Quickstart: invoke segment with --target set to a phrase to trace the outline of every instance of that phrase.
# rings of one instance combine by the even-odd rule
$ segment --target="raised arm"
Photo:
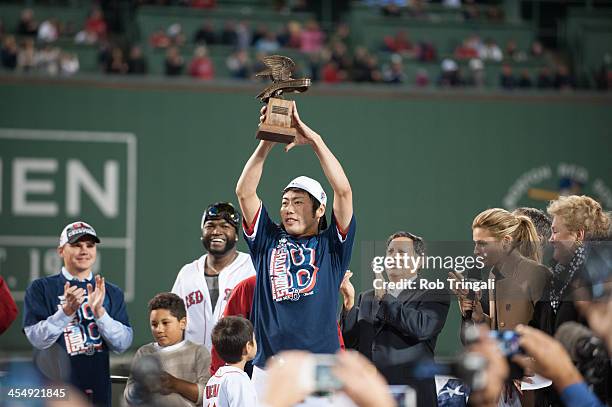
[[[265,160],[275,143],[262,140],[257,147],[252,155],[247,162],[239,179],[236,188],[236,193],[243,216],[244,220],[247,225],[251,225],[259,208],[260,200],[257,194],[257,187],[260,181]]]
[[[294,103],[293,116],[295,126],[298,130],[298,135],[295,141],[286,147],[287,152],[296,145],[303,144],[310,144],[318,158],[324,173],[334,192],[333,209],[336,220],[339,227],[344,230],[348,229],[353,214],[352,191],[349,181],[340,163],[327,146],[319,134],[314,131],[301,120]]]

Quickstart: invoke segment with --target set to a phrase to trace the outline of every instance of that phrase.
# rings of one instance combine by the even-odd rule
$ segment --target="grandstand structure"
[[[531,78],[534,89],[539,75],[547,68],[552,78],[562,64],[568,66],[572,87],[590,89],[608,87],[610,80],[606,78],[612,68],[612,8],[594,6],[592,1],[576,2],[567,7],[565,18],[559,19],[555,33],[546,35],[555,37],[557,48],[537,54],[531,54],[532,45],[543,35],[536,18],[541,1],[525,2],[508,1],[457,7],[449,7],[433,2],[426,2],[418,11],[407,7],[396,15],[385,15],[374,2],[353,1],[340,17],[348,26],[351,34],[340,39],[347,48],[347,56],[352,59],[357,47],[365,47],[373,58],[374,68],[382,72],[390,69],[395,51],[388,47],[388,41],[399,33],[408,37],[412,50],[401,50],[401,79],[393,82],[410,87],[419,86],[435,87],[448,69],[457,69],[462,78],[458,85],[469,84],[475,69],[482,70],[480,87],[493,88],[500,86],[500,77],[505,70],[510,70],[517,79],[522,75]],[[288,7],[281,10],[271,0],[218,0],[212,8],[196,8],[171,2],[165,5],[118,2],[116,8],[104,9],[108,30],[107,41],[99,41],[89,44],[75,43],[75,35],[82,30],[88,15],[96,3],[88,0],[76,0],[68,2],[22,1],[0,4],[3,39],[14,34],[19,47],[23,39],[16,30],[23,8],[30,7],[38,24],[54,17],[64,29],[51,45],[78,57],[80,74],[97,74],[105,71],[104,51],[109,55],[115,47],[121,48],[126,60],[133,44],[142,48],[149,76],[163,76],[168,46],[154,46],[152,36],[179,28],[183,39],[176,45],[184,66],[181,75],[190,75],[187,68],[198,45],[193,38],[204,23],[209,24],[217,35],[228,25],[244,24],[251,39],[257,30],[266,30],[279,35],[290,23],[303,28],[312,20],[318,20],[326,38],[323,49],[315,52],[305,52],[298,47],[280,47],[272,52],[286,55],[294,59],[302,73],[326,82],[321,73],[333,52],[336,24],[326,19],[326,4],[293,11]],[[214,78],[222,80],[236,77],[227,60],[236,52],[237,44],[207,44],[207,53],[214,69]],[[459,57],[456,50],[470,35],[496,44],[503,53],[503,58]],[[255,72],[258,60],[266,52],[251,43],[245,49],[252,67],[249,72]],[[420,56],[417,50],[424,46],[431,47],[432,55]],[[521,17],[521,8],[533,8],[529,19]],[[516,53],[509,55],[505,50],[509,42],[515,43]],[[340,75],[338,82],[351,82],[350,68],[348,77]],[[495,18],[488,18],[490,9],[498,11]],[[2,72],[13,70],[5,65]],[[418,77],[425,77],[427,81],[419,82]],[[38,41],[37,48],[47,46]],[[481,59],[481,63],[474,63],[472,59]],[[385,82],[384,78],[370,80]]]

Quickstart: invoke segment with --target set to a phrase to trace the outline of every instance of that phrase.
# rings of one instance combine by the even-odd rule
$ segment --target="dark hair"
[[[537,234],[542,237],[543,243],[549,240],[551,236],[551,228],[552,222],[549,216],[543,211],[535,208],[525,207],[518,207],[513,212],[514,215],[522,215],[526,216],[530,218],[535,227]]]
[[[413,234],[405,231],[397,231],[388,237],[386,244],[387,248],[394,239],[402,237],[410,238],[413,242],[415,253],[419,256],[425,255],[425,243],[422,237]]]
[[[149,314],[154,310],[161,309],[165,309],[169,311],[172,316],[176,317],[179,321],[186,317],[186,311],[184,302],[182,298],[175,294],[167,292],[163,292],[156,295],[149,301],[148,306],[148,310]]]
[[[291,187],[284,190],[283,195],[289,191],[296,192],[301,192],[307,194],[310,199],[312,203],[312,213],[313,217],[316,216],[316,211],[322,204],[311,194],[307,191],[300,188],[295,187]],[[326,219],[325,214],[319,219],[318,230],[321,231],[327,229],[327,223]]]
[[[253,326],[249,320],[242,317],[234,316],[227,316],[218,321],[212,332],[212,343],[218,354],[225,363],[237,363],[241,361],[244,349],[247,344],[253,341]]]

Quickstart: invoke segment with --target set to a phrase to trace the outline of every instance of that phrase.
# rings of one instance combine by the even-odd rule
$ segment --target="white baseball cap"
[[[304,176],[299,176],[291,181],[285,188],[284,191],[290,188],[296,188],[301,189],[309,193],[321,204],[326,206],[327,200],[327,196],[319,182],[311,178]]]
[[[100,243],[100,240],[97,236],[95,229],[90,225],[86,223],[81,221],[77,221],[66,225],[61,233],[59,241],[59,246],[61,247],[68,243],[74,243],[82,237],[87,235],[93,237],[96,243]]]

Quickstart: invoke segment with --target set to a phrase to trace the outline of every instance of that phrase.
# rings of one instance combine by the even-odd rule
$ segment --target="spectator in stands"
[[[190,63],[189,68],[189,74],[193,77],[198,79],[207,80],[212,80],[214,77],[214,67],[212,62],[208,56],[208,52],[206,47],[202,45],[199,46],[194,49],[194,55]]]
[[[554,82],[549,68],[547,67],[542,67],[539,72],[538,74],[537,81],[536,85],[538,89],[549,89],[553,88]]]
[[[144,57],[142,50],[140,46],[135,45],[131,47],[127,63],[128,63],[128,74],[146,74],[148,70],[147,67],[147,63]]]
[[[253,32],[251,37],[251,41],[250,45],[254,45],[261,39],[265,37],[270,31],[270,30],[267,25],[262,23],[257,26]]]
[[[457,9],[461,8],[461,0],[443,0],[442,2],[443,6],[449,8],[453,9]]]
[[[34,16],[32,9],[26,8],[21,13],[20,19],[17,26],[17,34],[21,36],[29,36],[36,37],[38,30],[38,23],[35,21]]]
[[[0,52],[1,60],[3,69],[12,70],[16,69],[17,65],[17,60],[18,50],[14,35],[7,35],[4,39],[2,48]]]
[[[424,68],[419,68],[416,73],[415,78],[415,85],[418,87],[426,87],[429,85],[430,81],[429,75],[428,71]]]
[[[384,66],[382,72],[382,78],[385,83],[394,84],[402,84],[405,80],[405,75],[403,71],[402,56],[398,54],[393,54],[390,59],[390,63]]]
[[[105,72],[108,74],[127,74],[129,69],[128,63],[125,60],[124,54],[123,50],[119,47],[114,47],[111,54],[111,57],[106,67]]]
[[[217,37],[212,24],[210,21],[205,21],[202,25],[196,32],[194,35],[193,42],[197,44],[214,45],[217,43]]]
[[[237,38],[236,47],[239,49],[247,49],[252,42],[252,35],[251,30],[247,21],[240,21],[236,26],[236,34]]]
[[[416,57],[418,61],[425,62],[429,62],[437,60],[437,53],[436,49],[432,43],[425,41],[421,41],[418,45],[416,49]]]
[[[107,25],[102,10],[98,8],[94,8],[86,21],[85,26],[85,31],[89,40],[84,42],[91,43],[95,43],[106,37],[107,33]]]
[[[279,50],[280,46],[277,40],[276,35],[274,32],[269,31],[255,43],[255,48],[258,52],[262,52],[267,54],[271,54],[275,53]]]
[[[486,12],[487,18],[489,21],[494,22],[503,22],[504,18],[505,18],[504,13],[502,8],[496,5],[493,5],[488,7]]]
[[[479,58],[480,51],[483,47],[482,41],[478,35],[473,34],[463,40],[462,44],[455,49],[454,55],[456,59],[461,60],[476,58]]]
[[[216,6],[216,0],[189,0],[188,2],[190,7],[194,8],[203,9],[214,9]]]
[[[369,80],[370,76],[369,68],[368,63],[369,54],[367,48],[360,46],[355,49],[353,60],[351,77],[353,81],[358,82],[364,82]]]
[[[394,36],[385,36],[383,40],[384,44],[383,49],[388,52],[397,53],[404,55],[413,55],[415,48],[413,44],[410,40],[408,35],[405,30],[401,30]]]
[[[350,25],[345,22],[341,22],[335,25],[335,30],[330,38],[330,42],[334,42],[337,41],[341,42],[347,46],[351,43],[350,33]]]
[[[301,47],[301,26],[299,22],[293,20],[286,23],[281,30],[277,37],[277,39],[281,47],[300,49]]]
[[[248,79],[251,75],[252,69],[252,65],[247,51],[242,49],[236,51],[230,55],[227,59],[226,64],[230,72],[232,77],[236,79]]]
[[[501,62],[503,58],[503,54],[500,48],[494,40],[490,38],[485,40],[483,46],[479,50],[479,55],[480,59],[485,60],[483,61],[490,60],[497,62]]]
[[[307,60],[306,62],[305,75],[311,78],[312,82],[316,82],[320,80],[320,75],[321,63],[322,59],[320,54],[311,54],[306,56]],[[348,72],[347,74],[347,80],[348,78]]]
[[[237,46],[238,40],[235,22],[231,21],[226,21],[222,30],[221,35],[221,44],[229,46]]]
[[[540,58],[544,55],[544,50],[543,46],[541,42],[536,40],[532,44],[530,48],[530,55],[534,58]]]
[[[518,46],[515,40],[508,40],[504,54],[505,58],[518,62],[524,61],[528,58],[525,52],[518,49]]]
[[[182,25],[179,23],[173,23],[168,27],[167,32],[168,37],[172,46],[180,47],[184,45],[186,40],[183,31]]]
[[[464,19],[464,20],[469,21],[478,20],[480,17],[480,11],[477,5],[476,4],[475,0],[464,0],[464,6],[462,11],[462,15]]]
[[[56,18],[52,18],[44,21],[40,24],[38,31],[38,40],[44,42],[54,42],[58,39],[59,33],[59,24]]]
[[[483,88],[485,85],[485,78],[484,65],[481,59],[475,58],[470,60],[468,65],[470,74],[466,80],[466,85],[478,88]]]
[[[347,48],[344,42],[336,41],[331,44],[330,57],[337,65],[340,70],[344,71],[346,76],[352,65],[352,61]]]
[[[148,308],[151,333],[155,341],[139,348],[132,361],[132,369],[124,391],[125,401],[130,405],[181,406],[189,406],[202,405],[202,401],[206,398],[205,391],[206,382],[210,376],[209,369],[211,359],[209,351],[204,347],[185,339],[185,332],[188,322],[184,301],[178,295],[166,292],[158,294],[149,301]],[[159,359],[161,370],[159,380],[159,388],[149,388],[143,383],[134,379],[134,372],[141,371],[146,357],[155,357]]]
[[[37,60],[37,51],[35,47],[34,39],[31,37],[27,37],[22,41],[22,45],[18,52],[17,63],[17,70],[24,72],[30,72],[34,70],[36,66]]]
[[[70,76],[79,72],[80,66],[79,60],[77,55],[73,53],[65,52],[61,52],[59,60],[59,71],[62,76]]]
[[[500,75],[499,83],[501,88],[508,90],[514,89],[516,85],[516,80],[513,74],[513,70],[511,64],[503,64],[502,69]]]
[[[531,75],[528,69],[523,69],[521,72],[520,76],[517,83],[517,87],[523,89],[528,89],[532,88],[533,84],[532,82]]]
[[[557,67],[554,80],[554,87],[559,90],[563,91],[572,90],[575,85],[574,79],[570,73],[567,65],[563,64],[559,64]]]
[[[321,69],[321,78],[324,83],[331,84],[342,82],[344,78],[343,72],[339,68],[336,62],[330,59],[325,63]]]
[[[316,20],[312,19],[305,23],[304,28],[301,33],[301,46],[300,50],[305,53],[309,53],[318,52],[322,49],[325,39],[325,35],[319,27],[319,25]]]
[[[441,66],[441,73],[438,79],[438,86],[445,87],[455,87],[462,86],[464,82],[458,67],[457,63],[453,60],[447,58],[442,61]]]
[[[612,89],[612,55],[608,54],[605,54],[600,68],[594,75],[595,82],[598,89],[603,91]]]
[[[54,46],[50,44],[45,44],[43,48],[38,52],[38,56],[37,69],[41,72],[51,75],[56,75],[59,70],[59,58],[61,52],[59,48]]]
[[[184,62],[183,58],[180,53],[178,48],[174,46],[170,46],[166,51],[165,66],[165,76],[178,76],[182,75],[184,67]]]
[[[375,5],[380,6],[380,10],[383,16],[390,16],[397,17],[401,16],[402,10],[404,8],[408,5],[406,0],[365,0],[371,6]]]
[[[8,286],[1,275],[0,278],[0,335],[6,331],[17,317],[18,311],[16,304],[12,296]]]
[[[171,41],[169,37],[164,29],[160,27],[156,31],[152,33],[149,39],[150,45],[154,48],[166,48],[171,45]]]

